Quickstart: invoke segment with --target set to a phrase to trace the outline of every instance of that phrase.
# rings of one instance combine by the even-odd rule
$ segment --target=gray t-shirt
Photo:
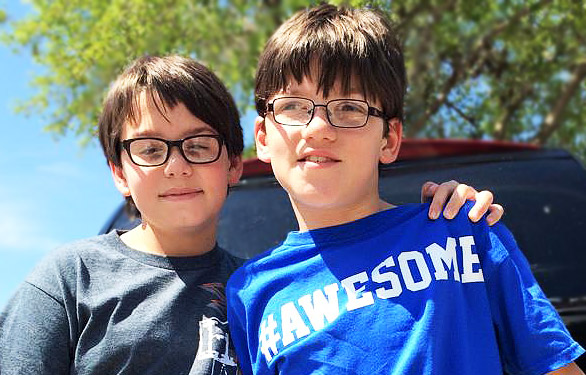
[[[228,277],[243,262],[218,247],[203,255],[191,257],[164,257],[136,251],[128,247],[120,240],[119,233],[112,233],[75,242],[58,249],[43,260],[20,287],[0,316],[0,371],[2,375],[23,374],[237,374],[236,359],[228,332],[224,288]]]

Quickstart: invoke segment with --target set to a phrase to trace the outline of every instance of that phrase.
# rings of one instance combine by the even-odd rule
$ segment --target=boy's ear
[[[242,174],[243,170],[243,166],[242,157],[240,156],[235,156],[237,157],[230,158],[230,167],[228,173],[228,179],[229,185],[231,185],[236,184],[239,180]]]
[[[122,167],[118,167],[111,162],[108,162],[114,182],[116,187],[125,198],[131,195]]]
[[[380,154],[380,158],[379,159],[381,163],[386,164],[391,163],[395,161],[398,155],[402,139],[402,124],[400,120],[396,118],[388,120],[389,130],[388,135],[382,139]]]
[[[255,136],[256,150],[258,159],[264,162],[269,163],[271,161],[267,143],[266,130],[265,117],[257,116],[255,120],[254,134]]]

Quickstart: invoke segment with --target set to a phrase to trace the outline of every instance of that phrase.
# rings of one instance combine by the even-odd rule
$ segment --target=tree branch
[[[274,27],[277,28],[282,22],[282,16],[280,10],[281,4],[281,0],[262,0],[263,7],[269,11],[271,15],[271,19],[274,24]]]
[[[572,74],[571,78],[562,90],[561,95],[552,109],[546,116],[540,128],[540,130],[532,140],[531,142],[538,145],[544,145],[554,132],[556,130],[562,126],[561,118],[566,107],[574,94],[578,89],[581,83],[586,76],[586,60],[577,65]]]
[[[455,66],[451,75],[446,81],[441,90],[434,101],[425,112],[414,124],[410,125],[407,132],[407,136],[411,137],[420,132],[427,122],[445,103],[451,91],[461,79],[474,70],[473,67],[478,64],[482,64],[490,54],[491,43],[493,39],[512,25],[516,25],[523,17],[552,2],[554,0],[542,0],[530,6],[523,8],[511,17],[495,26],[481,37],[477,40],[472,51],[465,60]]]
[[[398,4],[394,2],[390,4],[393,5],[397,4],[395,12],[399,18],[399,22],[397,26],[397,31],[401,34],[405,34],[405,30],[409,30],[411,23],[416,16],[421,13],[429,7],[429,1],[419,1],[413,8],[409,10],[405,7],[403,3],[399,2]]]
[[[433,67],[430,66],[431,62],[427,57],[432,49],[434,43],[434,26],[441,22],[442,17],[452,11],[456,5],[456,0],[442,1],[439,6],[433,6],[426,2],[421,2],[408,13],[409,23],[414,16],[415,12],[431,14],[433,21],[425,23],[425,26],[417,30],[417,41],[414,45],[412,59],[413,63],[408,75],[414,84],[414,89],[411,91],[415,93],[424,90],[424,82],[426,75],[425,73],[430,71]]]
[[[408,127],[407,134],[408,137],[412,137],[421,131],[421,130],[425,125],[430,117],[438,111],[440,107],[444,104],[447,99],[449,94],[458,81],[463,73],[464,69],[461,67],[453,67],[452,75],[448,78],[439,94],[434,101],[426,110],[424,114],[413,124]]]
[[[479,135],[478,134],[479,127],[475,118],[465,113],[453,103],[447,99],[445,103],[448,108],[449,108],[455,111],[458,115],[472,126],[475,130],[475,134]]]
[[[533,92],[533,88],[530,83],[526,83],[519,92],[513,95],[512,99],[507,101],[503,111],[501,115],[496,122],[494,126],[493,138],[497,140],[505,140],[507,135],[507,128],[509,123],[511,119],[514,115],[519,109],[528,96]]]

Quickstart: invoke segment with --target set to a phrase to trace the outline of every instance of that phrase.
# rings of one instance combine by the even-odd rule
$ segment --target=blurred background
[[[253,81],[257,58],[267,38],[282,21],[298,10],[319,2],[292,0],[211,0],[205,1],[181,0],[0,0],[0,139],[2,143],[0,164],[0,309],[5,305],[10,295],[42,256],[59,244],[96,234],[121,200],[112,183],[104,158],[94,137],[101,101],[109,84],[131,60],[141,55],[177,53],[194,57],[212,68],[227,85],[235,97],[241,110],[248,156],[252,155]],[[461,0],[333,1],[329,3],[379,7],[391,15],[404,42],[410,88],[407,96],[405,129],[407,137],[462,138],[515,141],[568,149],[584,162],[586,158],[586,2],[570,0],[489,0],[472,2]]]

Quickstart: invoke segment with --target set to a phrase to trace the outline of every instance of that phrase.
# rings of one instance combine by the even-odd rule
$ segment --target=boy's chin
[[[310,211],[313,210],[335,210],[347,208],[349,209],[353,206],[352,202],[348,201],[343,194],[327,191],[313,191],[315,192],[300,194],[289,194],[292,203],[301,210],[305,209]]]
[[[290,187],[286,189],[289,194],[290,199],[294,202],[311,206],[319,205],[323,205],[327,206],[339,200],[338,196],[340,195],[338,189],[330,184],[325,183],[323,184],[307,184],[301,187]]]

